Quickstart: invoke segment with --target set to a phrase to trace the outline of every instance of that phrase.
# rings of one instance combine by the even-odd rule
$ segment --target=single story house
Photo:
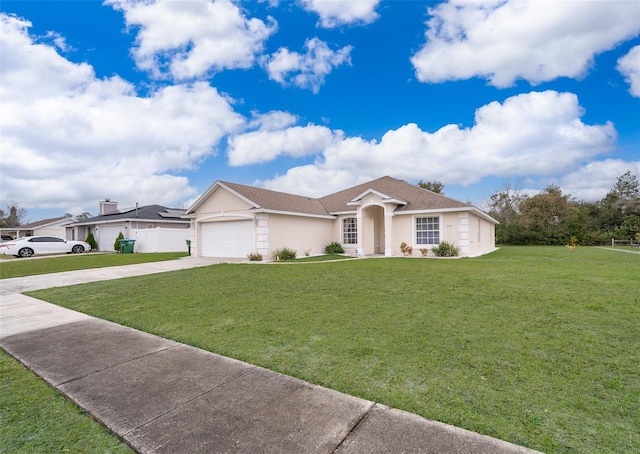
[[[114,251],[114,243],[121,231],[124,238],[136,240],[134,244],[134,252],[188,252],[187,240],[191,239],[190,220],[182,218],[186,209],[167,208],[159,205],[152,205],[123,209],[118,209],[117,202],[106,200],[99,202],[99,215],[85,220],[76,222],[67,226],[66,238],[74,240],[85,240],[90,231],[93,235],[100,251]]]
[[[53,236],[63,238],[65,237],[66,226],[75,221],[70,216],[62,216],[60,217],[50,218],[10,228],[2,228],[0,230],[3,235],[10,235],[15,239],[27,236]]]
[[[296,250],[299,256],[323,254],[326,245],[332,242],[339,242],[347,253],[359,255],[401,256],[400,244],[404,242],[413,248],[413,255],[420,256],[420,248],[429,248],[443,241],[455,244],[460,250],[460,256],[469,257],[485,254],[495,250],[495,226],[498,222],[476,207],[391,177],[387,176],[319,198],[314,198],[284,193],[223,181],[216,181],[184,214],[192,223],[192,255],[200,257],[245,257],[250,253],[258,253],[270,260],[272,251],[284,247]]]

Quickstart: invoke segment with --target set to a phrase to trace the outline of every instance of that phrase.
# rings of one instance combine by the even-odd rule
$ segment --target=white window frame
[[[442,215],[424,215],[422,216],[415,216],[413,221],[414,235],[414,239],[416,247],[435,246],[439,244],[441,240],[442,224]],[[435,218],[437,224],[437,229],[430,228],[422,229],[418,229],[418,220],[427,219],[426,223],[428,227],[433,227]],[[421,232],[427,233],[427,242],[420,242],[424,240],[418,236]],[[434,238],[434,233],[436,234]],[[435,239],[435,242],[432,241]]]
[[[352,246],[357,245],[358,238],[357,223],[357,217],[346,217],[341,219],[341,236],[342,244],[345,245]],[[346,231],[345,227],[347,221],[352,221],[351,227],[355,230],[351,231]],[[351,236],[351,238],[348,238],[347,235]]]

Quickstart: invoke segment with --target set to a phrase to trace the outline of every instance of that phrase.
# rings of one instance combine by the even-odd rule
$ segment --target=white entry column
[[[389,206],[385,205],[384,210],[384,222],[385,226],[384,237],[385,256],[389,257],[393,256],[393,249],[392,240],[393,236],[392,233],[392,225],[393,211],[389,209]]]
[[[362,211],[361,207],[358,207],[356,215],[357,229],[357,239],[356,256],[364,256],[364,227],[363,222]]]

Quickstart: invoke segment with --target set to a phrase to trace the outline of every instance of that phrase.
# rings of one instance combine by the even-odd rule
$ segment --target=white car
[[[50,236],[31,236],[9,241],[5,241],[0,244],[0,254],[5,255],[13,255],[17,257],[29,257],[34,255],[49,254],[80,253],[91,250],[91,246],[87,243],[82,241],[76,241]]]

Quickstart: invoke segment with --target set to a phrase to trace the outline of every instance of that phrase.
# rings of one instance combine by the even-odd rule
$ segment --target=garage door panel
[[[120,232],[125,232],[124,226],[106,226],[102,225],[104,226],[99,226],[99,236],[98,245],[100,251],[114,251],[114,243]]]
[[[201,255],[204,257],[215,257],[244,258],[250,253],[255,252],[255,233],[254,224],[252,220],[246,221],[234,221],[203,223],[201,226]]]

